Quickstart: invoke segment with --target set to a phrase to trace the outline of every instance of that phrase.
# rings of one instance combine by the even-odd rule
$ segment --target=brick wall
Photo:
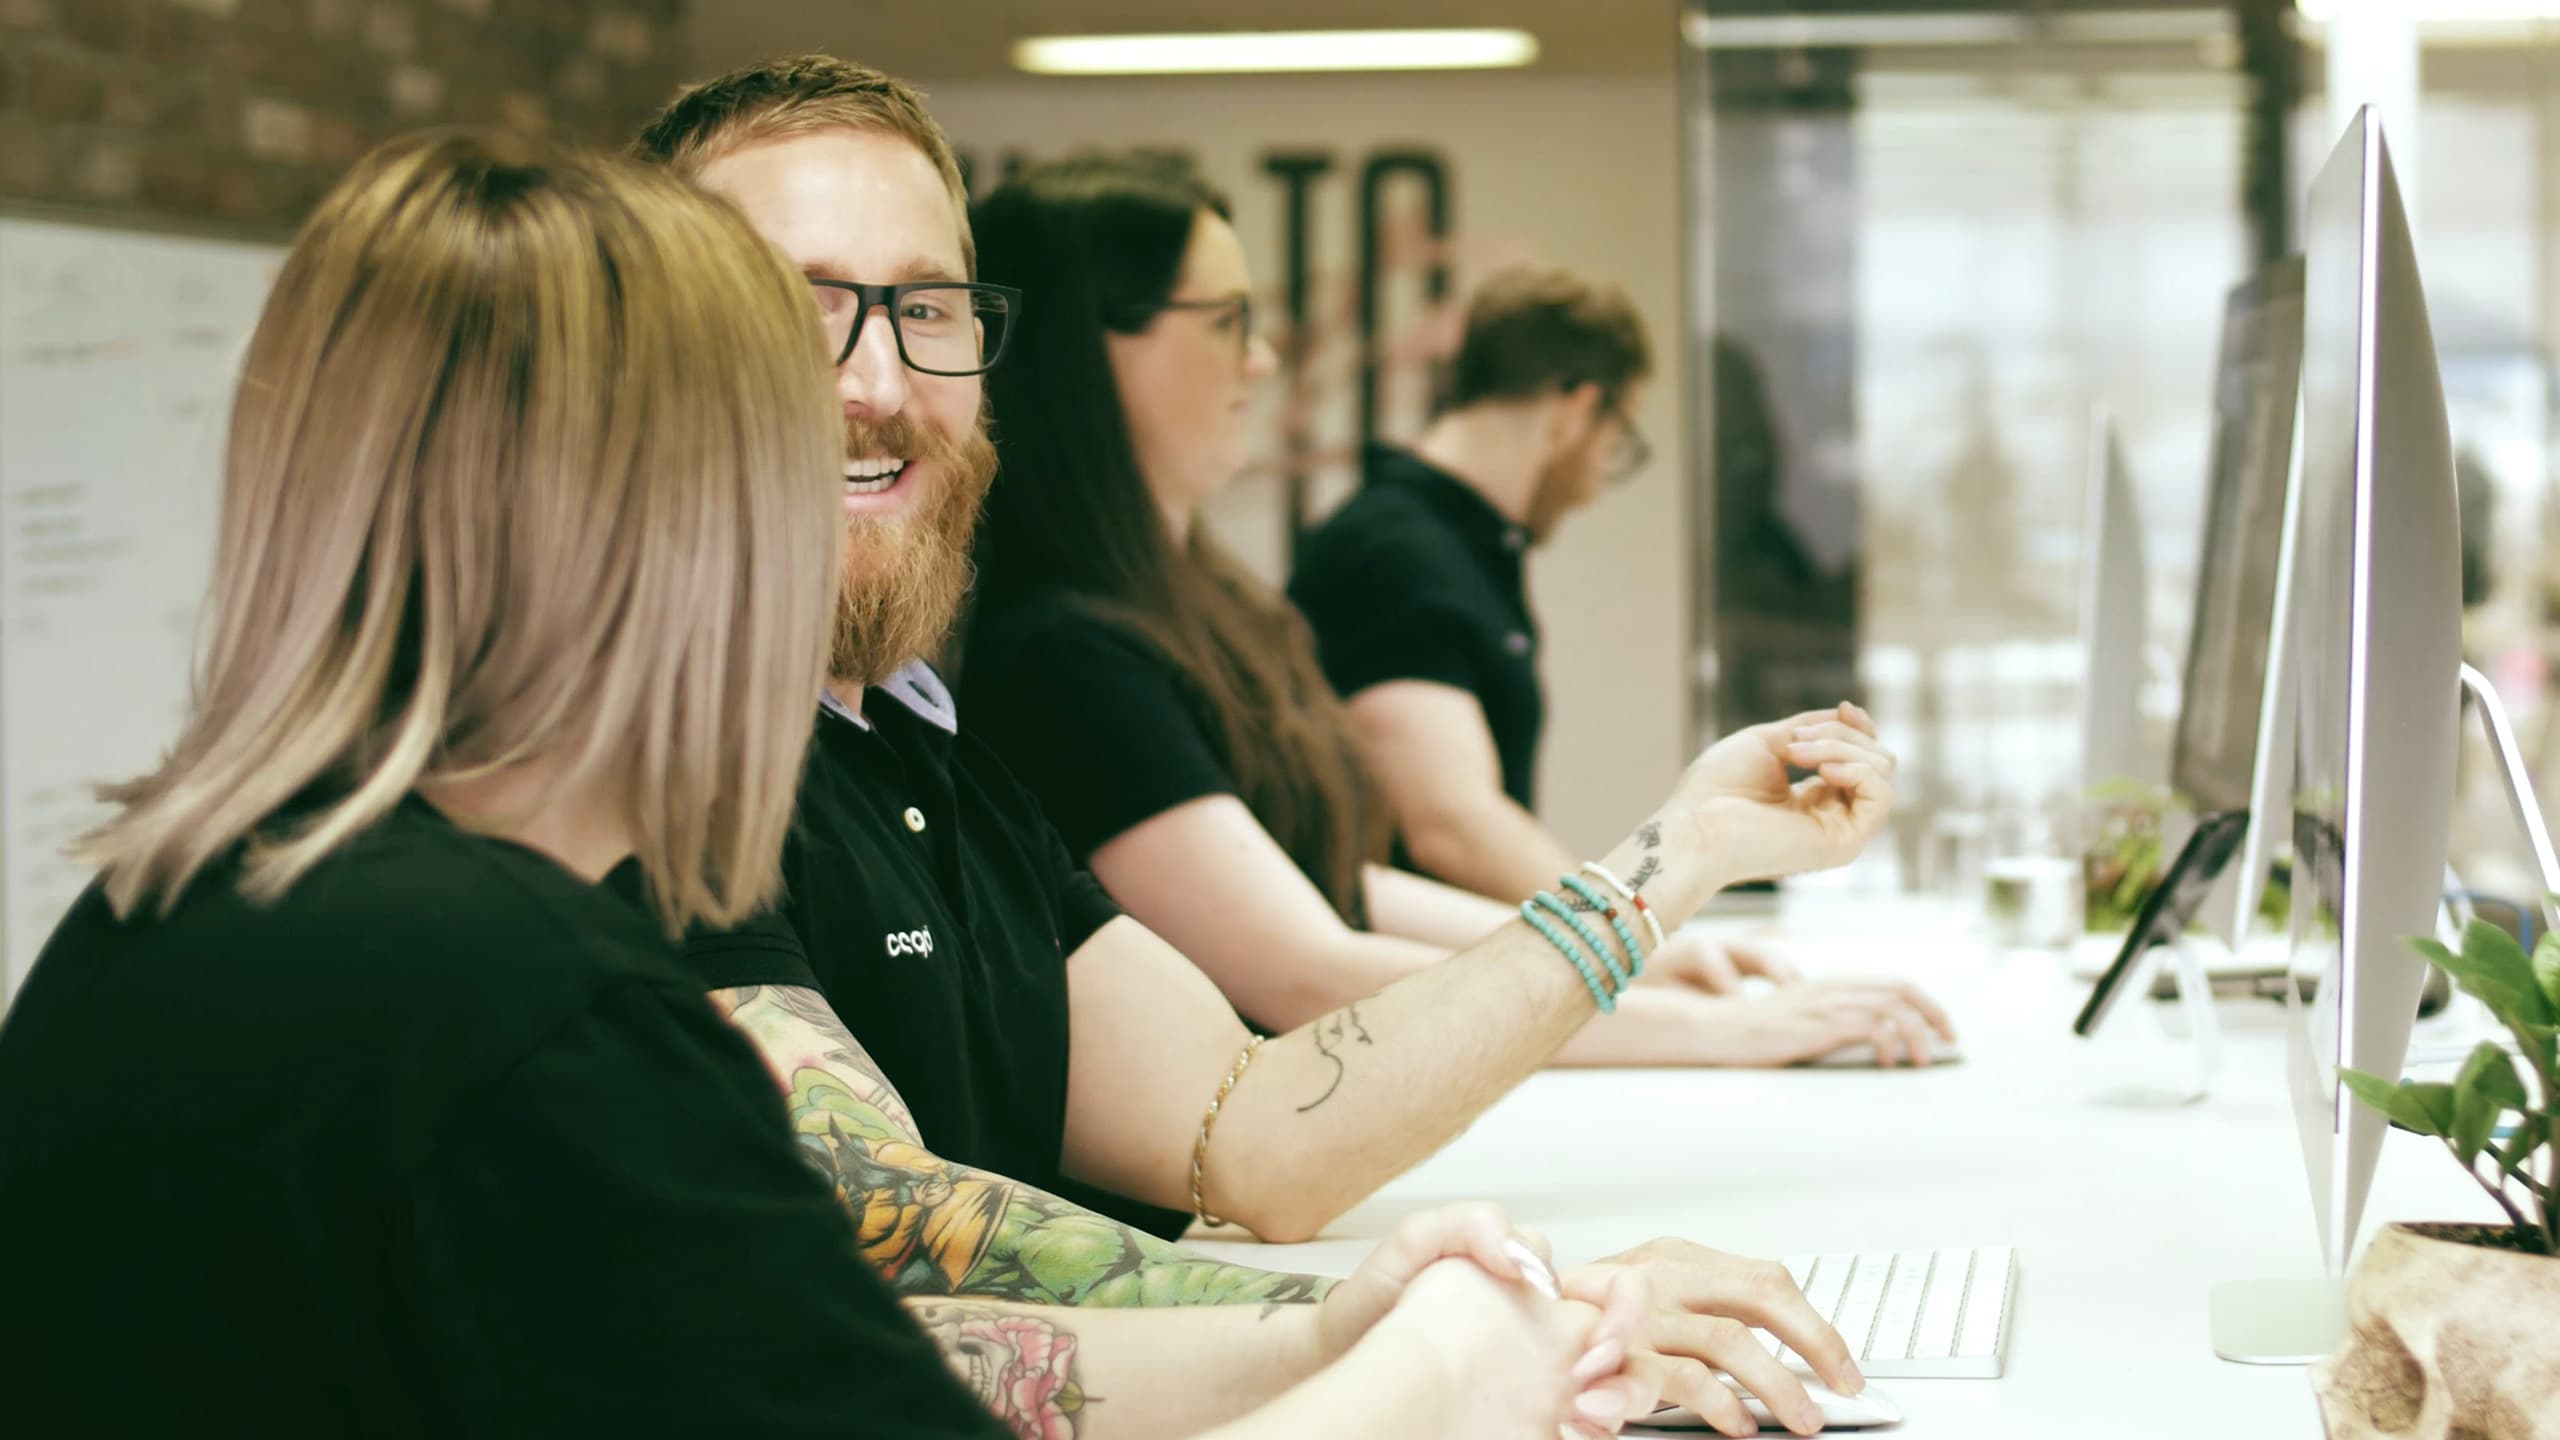
[[[684,0],[0,0],[0,197],[68,204],[115,213],[219,220],[282,228],[299,218],[352,159],[383,138],[417,127],[448,123],[501,124],[588,143],[618,145],[666,99],[680,75]]]

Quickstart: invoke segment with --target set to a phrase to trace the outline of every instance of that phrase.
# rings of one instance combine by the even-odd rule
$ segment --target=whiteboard
[[[139,233],[0,216],[0,871],[0,1009],[13,997],[48,935],[91,876],[64,853],[67,842],[105,816],[92,787],[149,770],[176,736],[188,701],[197,615],[208,582],[218,508],[221,447],[240,358],[283,252],[274,246]]]

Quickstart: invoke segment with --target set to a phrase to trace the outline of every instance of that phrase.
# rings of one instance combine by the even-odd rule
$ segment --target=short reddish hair
[[[977,257],[969,223],[967,187],[948,139],[927,111],[920,91],[885,73],[828,56],[815,54],[764,62],[683,88],[630,147],[636,159],[669,167],[688,180],[718,156],[760,142],[832,130],[891,134],[912,142],[940,172],[953,201],[965,263],[974,275]]]

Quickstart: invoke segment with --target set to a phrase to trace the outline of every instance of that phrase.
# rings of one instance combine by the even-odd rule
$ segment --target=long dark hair
[[[1175,161],[1089,154],[1024,170],[982,201],[974,213],[982,277],[1027,292],[1004,365],[987,379],[1001,467],[991,492],[978,550],[983,612],[1061,595],[1157,646],[1187,678],[1246,805],[1348,921],[1360,921],[1362,866],[1385,855],[1389,823],[1358,763],[1346,714],[1319,669],[1310,630],[1291,605],[1226,553],[1195,521],[1186,547],[1176,545],[1141,473],[1112,374],[1105,335],[1143,330],[1176,284],[1200,213],[1231,216],[1224,197]]]

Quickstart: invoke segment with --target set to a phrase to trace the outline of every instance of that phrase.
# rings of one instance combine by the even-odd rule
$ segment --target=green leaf
[[[2340,1070],[2340,1079],[2358,1100],[2403,1127],[2425,1136],[2444,1136],[2450,1131],[2454,1117],[2453,1086],[2441,1084],[2395,1084],[2361,1071]]]
[[[2452,952],[2430,940],[2412,939],[2412,947],[2450,975],[2461,988],[2482,1001],[2506,1025],[2549,1024],[2555,1017],[2535,978],[2532,963],[2512,936],[2485,920],[2474,919],[2464,933],[2462,951]]]
[[[2474,1091],[2503,1108],[2523,1110],[2530,1104],[2529,1094],[2514,1065],[2514,1059],[2497,1041],[2483,1041],[2471,1053],[2454,1083],[2459,1091]]]
[[[2530,1102],[2508,1054],[2495,1042],[2485,1041],[2472,1052],[2454,1083],[2456,1109],[2449,1137],[2461,1162],[2471,1166],[2487,1143],[2500,1115],[2510,1108],[2521,1110]]]
[[[2496,968],[2503,973],[2518,977],[2530,975],[2530,961],[2513,935],[2491,921],[2475,916],[2464,928],[2461,950],[2464,956]]]
[[[2560,1012],[2560,930],[2546,933],[2537,945],[2532,958],[2532,968],[2535,979],[2546,1001],[2556,1012]]]
[[[2493,1154],[2502,1172],[2519,1172],[2528,1157],[2538,1150],[2549,1134],[2549,1119],[2538,1115],[2527,1115],[2507,1142]]]

